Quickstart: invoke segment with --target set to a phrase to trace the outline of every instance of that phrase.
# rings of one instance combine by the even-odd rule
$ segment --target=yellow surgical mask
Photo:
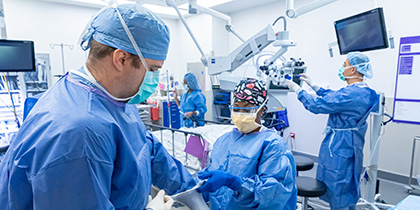
[[[256,116],[257,118],[257,113],[232,113],[231,116],[233,122],[240,132],[244,133],[246,134],[251,132],[260,127],[262,126],[256,122],[255,123]]]
[[[259,124],[255,121],[258,113],[259,112],[261,108],[263,108],[268,99],[266,99],[262,105],[254,109],[235,107],[231,106],[231,117],[233,122],[240,132],[244,133],[246,134],[251,132],[262,126],[263,125]],[[248,113],[244,112],[236,111],[234,110],[239,110],[242,109],[249,109]]]

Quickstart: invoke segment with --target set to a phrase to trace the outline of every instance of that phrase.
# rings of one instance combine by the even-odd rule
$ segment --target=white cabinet
[[[36,53],[36,72],[12,72],[6,73],[0,72],[1,77],[0,82],[0,145],[9,143],[13,135],[18,131],[19,127],[16,121],[16,115],[20,125],[23,123],[23,117],[24,103],[26,98],[46,91],[51,85],[51,73],[49,55],[48,53]],[[9,91],[8,91],[4,77],[6,75]]]

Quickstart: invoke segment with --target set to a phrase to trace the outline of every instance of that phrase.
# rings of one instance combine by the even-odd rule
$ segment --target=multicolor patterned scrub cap
[[[264,103],[267,98],[267,92],[265,87],[265,83],[259,80],[253,79],[248,78],[248,79],[241,80],[236,86],[234,92],[234,102],[244,102],[255,105],[256,106],[260,106]]]

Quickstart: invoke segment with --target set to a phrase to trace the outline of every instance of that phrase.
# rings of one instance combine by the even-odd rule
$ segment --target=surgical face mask
[[[189,89],[188,85],[184,83],[183,84],[184,89],[188,91]]]
[[[250,108],[234,107],[231,106],[231,117],[233,122],[240,132],[247,134],[255,130],[260,127],[261,127],[261,124],[259,124],[255,121],[257,117],[257,115],[261,108],[263,107],[267,100],[261,105],[262,106]],[[242,112],[238,111],[241,109],[246,112]]]
[[[114,100],[122,102],[124,102],[129,101],[126,103],[131,104],[137,104],[144,101],[145,100],[151,95],[154,93],[159,82],[159,71],[147,71],[137,94],[131,97],[125,98],[118,98],[110,94],[103,86],[98,83],[90,72],[87,68],[88,67],[84,67],[86,74],[86,75],[80,72],[76,71],[72,71],[72,73],[82,77],[89,81],[93,84],[99,89],[107,95]]]
[[[343,81],[346,81],[346,79],[357,78],[365,79],[363,77],[355,76],[347,76],[347,77],[343,75],[343,74],[346,69],[354,67],[355,66],[351,66],[345,67],[343,66],[339,69],[338,74],[339,78]]]
[[[150,71],[146,71],[146,73],[143,81],[136,95],[127,102],[129,104],[138,104],[144,101],[154,93],[159,83],[159,71],[153,71],[155,72]]]

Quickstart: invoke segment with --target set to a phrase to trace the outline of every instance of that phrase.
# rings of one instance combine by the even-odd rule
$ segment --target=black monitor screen
[[[0,72],[17,71],[35,71],[34,43],[31,41],[24,41],[4,40],[0,40]]]
[[[359,14],[343,19],[334,22],[338,43],[341,55],[346,54],[352,51],[366,51],[387,48],[388,44],[385,24],[383,12],[383,8],[378,8]]]

